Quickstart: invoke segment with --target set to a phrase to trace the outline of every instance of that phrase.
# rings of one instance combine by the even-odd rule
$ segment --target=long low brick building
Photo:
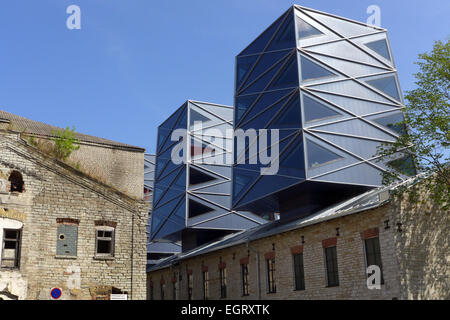
[[[208,244],[191,251],[182,253],[169,258],[148,270],[148,299],[343,299],[449,299],[450,287],[449,213],[427,203],[415,204],[390,196],[390,188],[380,188],[305,218],[288,222],[279,220]],[[368,281],[368,266],[380,266],[380,289],[372,287],[377,282]]]

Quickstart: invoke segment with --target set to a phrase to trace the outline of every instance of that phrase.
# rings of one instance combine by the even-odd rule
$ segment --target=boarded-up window
[[[57,240],[56,255],[60,256],[77,257],[77,249],[78,229],[78,225],[62,224],[58,224],[57,229]]]

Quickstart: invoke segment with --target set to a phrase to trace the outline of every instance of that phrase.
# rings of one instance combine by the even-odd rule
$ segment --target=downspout
[[[257,268],[257,274],[258,292],[258,300],[261,300],[261,282],[260,263],[260,252],[250,246],[250,240],[247,240],[246,244],[248,249],[256,254]]]
[[[130,293],[130,300],[133,300],[133,281],[134,257],[134,253],[133,255],[134,249],[134,212],[132,212],[132,223],[131,246],[131,274]]]

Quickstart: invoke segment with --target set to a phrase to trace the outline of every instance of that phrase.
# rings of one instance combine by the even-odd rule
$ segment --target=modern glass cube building
[[[277,175],[260,175],[260,164],[234,164],[233,169],[233,185],[232,208],[236,210],[246,210],[261,215],[271,212],[281,212],[281,217],[286,216],[307,214],[382,184],[382,172],[386,170],[386,160],[381,161],[376,155],[378,146],[386,142],[394,142],[403,128],[396,125],[403,117],[403,99],[386,30],[329,14],[294,5],[236,57],[236,64],[234,128],[239,129],[279,129],[280,166]],[[245,152],[235,154],[235,160],[249,158],[248,149],[257,140],[249,141]]]
[[[233,119],[233,107],[194,101],[187,101],[162,124],[158,127],[158,141],[157,146],[155,178],[153,193],[153,205],[151,227],[151,240],[178,241],[183,239],[183,250],[191,248],[221,236],[234,232],[247,229],[266,222],[260,217],[249,212],[235,211],[231,210],[232,166],[232,159],[233,147],[232,141]]]

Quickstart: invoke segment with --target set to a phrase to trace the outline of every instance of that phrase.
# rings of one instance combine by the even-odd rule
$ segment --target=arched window
[[[10,190],[10,192],[18,192],[22,193],[24,190],[24,183],[23,178],[21,173],[17,171],[12,171],[12,173],[10,175],[8,180],[9,180],[11,185]]]

